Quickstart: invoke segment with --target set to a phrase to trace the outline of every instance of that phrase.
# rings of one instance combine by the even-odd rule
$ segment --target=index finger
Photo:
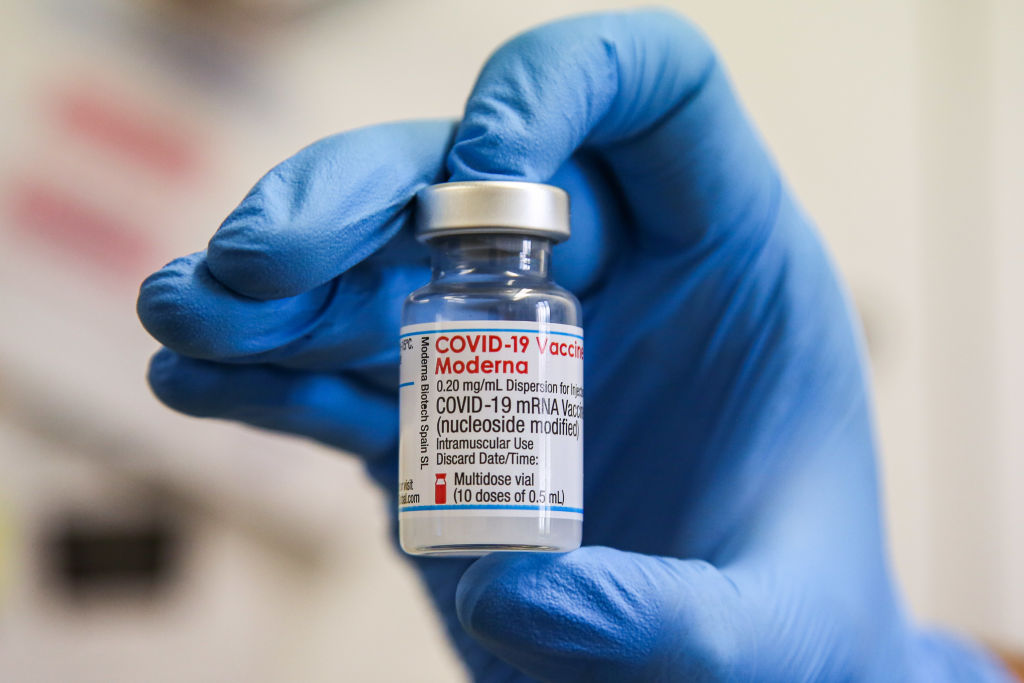
[[[776,208],[780,182],[775,167],[746,117],[710,44],[694,26],[671,11],[648,11],[587,15],[549,24],[523,34],[503,46],[486,64],[469,101],[447,164],[453,180],[511,180],[544,181],[551,177],[579,147],[594,147],[608,163],[620,187],[634,224],[646,235],[657,235],[675,244],[690,245],[718,227],[729,231],[756,226]]]

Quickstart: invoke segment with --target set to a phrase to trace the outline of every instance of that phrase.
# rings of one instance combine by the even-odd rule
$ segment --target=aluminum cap
[[[422,241],[446,236],[480,234],[514,234],[543,237],[560,243],[570,236],[569,197],[564,190],[550,185],[526,182],[506,181],[467,181],[436,184],[422,189],[417,196],[417,238]]]

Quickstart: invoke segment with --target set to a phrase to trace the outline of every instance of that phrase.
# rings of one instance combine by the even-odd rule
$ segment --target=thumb
[[[494,654],[532,676],[551,681],[602,680],[731,680],[751,678],[752,628],[742,594],[728,577],[706,562],[641,555],[593,545],[567,554],[492,554],[474,563],[461,578],[456,595],[457,614],[465,630]]]

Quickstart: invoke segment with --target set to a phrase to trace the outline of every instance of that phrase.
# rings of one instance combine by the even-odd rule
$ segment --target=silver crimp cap
[[[417,239],[424,241],[445,236],[480,234],[514,234],[543,237],[558,242],[568,239],[570,232],[570,214],[568,194],[560,188],[545,184],[513,181],[466,181],[435,184],[420,190],[417,196]]]

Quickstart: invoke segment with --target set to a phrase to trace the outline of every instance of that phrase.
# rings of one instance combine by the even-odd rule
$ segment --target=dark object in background
[[[182,545],[182,530],[176,521],[163,516],[140,520],[109,522],[76,518],[65,518],[56,524],[46,545],[48,562],[55,580],[71,596],[81,598],[98,593],[112,597],[112,593],[130,593],[136,597],[149,597],[174,582],[180,564]]]

